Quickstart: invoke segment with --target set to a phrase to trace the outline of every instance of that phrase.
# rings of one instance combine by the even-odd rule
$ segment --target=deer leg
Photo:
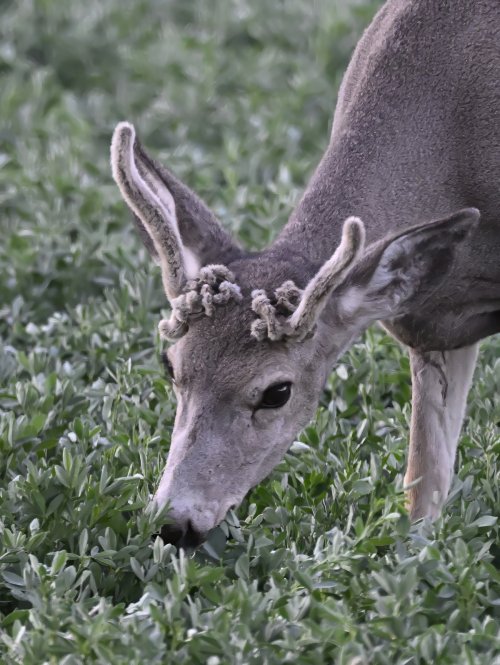
[[[465,410],[467,396],[471,383],[477,356],[478,344],[455,350],[442,352],[438,351],[424,352],[410,348],[410,354],[412,377],[412,412],[409,453],[405,484],[416,483],[407,490],[410,515],[413,520],[423,517],[437,518],[448,493],[451,482],[457,445]]]

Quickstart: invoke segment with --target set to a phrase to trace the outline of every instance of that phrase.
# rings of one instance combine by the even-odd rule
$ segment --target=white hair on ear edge
[[[160,260],[163,282],[166,294],[170,301],[182,292],[186,279],[182,242],[178,230],[173,197],[161,199],[142,178],[135,164],[134,155],[135,130],[132,124],[124,121],[116,125],[111,144],[111,166],[113,176],[126,202],[143,224],[153,241]]]

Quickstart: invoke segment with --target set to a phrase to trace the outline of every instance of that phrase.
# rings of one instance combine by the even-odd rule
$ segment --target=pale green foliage
[[[172,392],[157,362],[156,325],[166,304],[157,270],[149,262],[109,174],[108,149],[112,129],[119,119],[133,120],[145,144],[199,192],[249,247],[266,244],[285,220],[326,144],[338,85],[350,53],[378,3],[289,0],[285,3],[260,0],[106,0],[20,0],[2,3],[0,19],[0,335],[0,663],[28,665],[102,663],[276,664],[499,663],[500,553],[496,515],[500,513],[499,340],[485,341],[458,457],[459,473],[443,518],[434,525],[409,526],[401,490],[408,426],[410,389],[407,355],[376,328],[348,353],[332,375],[316,417],[272,476],[258,487],[198,553],[181,553],[149,537],[163,518],[143,512],[166,458],[175,408]]]

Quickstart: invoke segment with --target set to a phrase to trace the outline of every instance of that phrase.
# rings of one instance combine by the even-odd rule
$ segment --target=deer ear
[[[427,224],[414,227],[372,245],[355,265],[336,293],[338,313],[342,320],[357,320],[361,318],[364,322],[392,318],[406,314],[419,302],[425,300],[449,274],[457,249],[479,222],[480,215],[478,209],[470,208],[461,210],[446,218]]]
[[[341,242],[330,259],[325,262],[302,291],[291,281],[286,282],[276,290],[274,295],[279,308],[273,305],[263,290],[253,290],[252,295],[252,308],[259,318],[252,323],[252,336],[259,340],[268,339],[275,341],[288,338],[300,341],[312,332],[331,295],[343,282],[363,249],[365,236],[364,226],[361,220],[355,217],[350,217],[344,222]],[[292,314],[284,318],[280,309],[291,310]]]
[[[111,146],[111,164],[113,176],[125,201],[140,221],[143,231],[150,237],[148,241],[160,263],[165,292],[170,302],[181,293],[187,281],[185,253],[178,229],[175,206],[171,195],[160,198],[154,188],[150,186],[142,176],[137,166],[134,155],[135,130],[131,124],[121,123],[115,128]]]
[[[342,239],[340,244],[330,259],[326,261],[316,274],[309,282],[303,292],[296,310],[291,316],[288,323],[294,335],[300,338],[308,334],[315,324],[327,303],[331,294],[344,280],[364,247],[365,233],[364,226],[361,220],[355,217],[349,217],[343,225]]]
[[[184,249],[187,278],[195,277],[200,267],[209,264],[226,264],[242,255],[242,250],[220,224],[213,213],[199,197],[162,165],[150,156],[136,137],[134,144],[134,157],[137,168],[141,176],[161,201],[167,202],[175,207],[177,229]],[[141,220],[133,216],[146,248],[155,256],[155,248],[150,242]]]

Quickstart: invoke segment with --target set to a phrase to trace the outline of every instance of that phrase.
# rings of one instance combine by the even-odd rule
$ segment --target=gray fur
[[[447,491],[478,339],[500,331],[500,54],[500,3],[496,0],[388,0],[360,40],[341,86],[329,145],[297,208],[273,245],[260,253],[246,254],[232,242],[197,197],[148,157],[136,142],[137,166],[156,201],[171,196],[177,209],[179,234],[200,263],[226,264],[241,290],[241,299],[232,298],[206,315],[192,316],[202,292],[173,305],[190,322],[183,335],[167,352],[174,369],[178,407],[168,461],[154,503],[171,502],[171,518],[181,532],[193,531],[202,537],[223,518],[228,507],[238,504],[249,489],[267,475],[314,412],[326,377],[340,354],[373,322],[380,319],[391,333],[412,348],[413,410],[410,462],[408,470],[410,512],[414,518],[437,515]],[[332,258],[342,241],[343,223],[352,214],[363,219],[367,247],[362,251],[361,225],[354,223],[351,231],[357,236],[339,264]],[[261,397],[268,387],[285,381],[292,386],[289,402],[277,409],[259,409]],[[150,225],[151,209],[141,207],[141,223]],[[448,389],[444,404],[440,382],[444,375]],[[129,205],[130,192],[121,186]]]

